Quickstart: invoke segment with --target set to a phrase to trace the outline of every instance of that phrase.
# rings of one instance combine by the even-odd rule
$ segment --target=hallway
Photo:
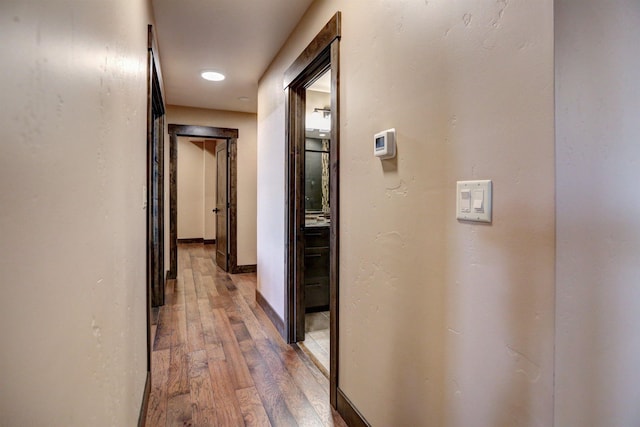
[[[256,274],[227,275],[212,263],[215,245],[181,244],[178,249],[178,280],[168,282],[165,305],[154,311],[152,366],[152,388],[147,415],[147,426],[301,426],[346,426],[337,413],[330,408],[328,380],[298,347],[286,345],[263,311],[255,302]]]

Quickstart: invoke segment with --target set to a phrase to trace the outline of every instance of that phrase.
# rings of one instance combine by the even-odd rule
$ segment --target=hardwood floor
[[[146,422],[147,427],[172,426],[347,426],[329,404],[329,385],[327,379],[298,347],[286,345],[255,300],[256,274],[229,275],[216,267],[211,259],[215,254],[215,245],[185,244],[178,247],[178,278],[167,284],[165,305],[154,312],[152,364],[152,386]]]

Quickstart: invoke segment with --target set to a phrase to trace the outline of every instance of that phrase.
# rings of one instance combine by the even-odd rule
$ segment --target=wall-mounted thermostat
[[[389,159],[395,157],[396,153],[396,132],[394,128],[393,128],[378,133],[374,135],[374,155],[382,159]]]

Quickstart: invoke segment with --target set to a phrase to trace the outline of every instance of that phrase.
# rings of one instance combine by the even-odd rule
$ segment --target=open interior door
[[[228,188],[227,184],[228,180],[228,141],[218,141],[216,148],[217,178],[216,215],[216,264],[225,271],[228,271],[229,250],[228,245]]]

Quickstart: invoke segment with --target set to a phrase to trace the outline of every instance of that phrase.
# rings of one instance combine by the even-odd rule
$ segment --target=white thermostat
[[[396,153],[396,142],[395,138],[396,132],[394,128],[393,128],[378,133],[374,135],[374,155],[382,159],[389,159],[395,157]]]

